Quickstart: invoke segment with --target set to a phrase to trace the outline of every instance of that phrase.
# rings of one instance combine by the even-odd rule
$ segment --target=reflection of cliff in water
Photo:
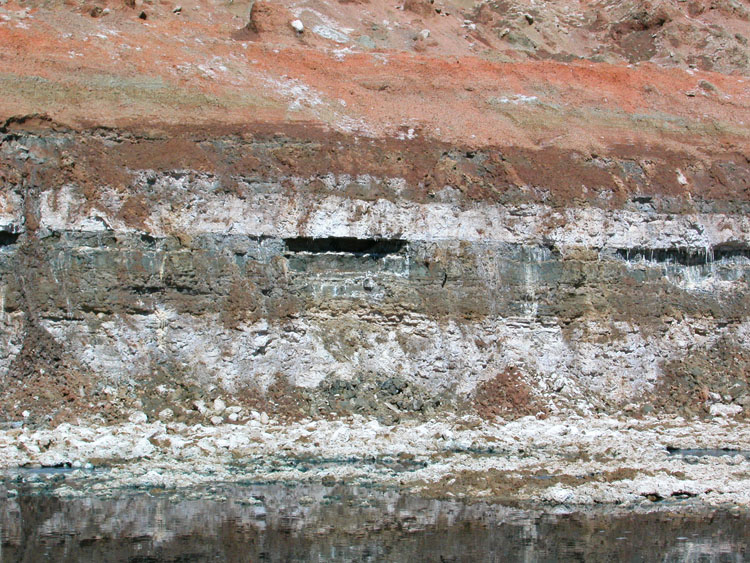
[[[433,561],[532,560],[578,559],[583,560],[742,561],[748,517],[719,511],[689,511],[685,505],[674,505],[652,512],[611,508],[587,512],[558,510],[554,513],[482,503],[468,505],[459,501],[431,500],[361,487],[253,485],[211,488],[209,499],[142,494],[111,499],[85,498],[63,499],[40,495],[26,495],[5,499],[0,506],[1,561],[74,560],[160,561],[355,560]]]

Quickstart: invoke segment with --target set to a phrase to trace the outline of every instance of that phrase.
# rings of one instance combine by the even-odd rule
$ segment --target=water
[[[746,512],[707,509],[683,503],[651,505],[648,510],[643,507],[611,508],[583,511],[562,507],[512,507],[494,504],[430,499],[377,488],[345,486],[259,484],[216,486],[190,493],[154,490],[105,498],[87,497],[65,498],[23,490],[0,497],[0,561],[232,561],[744,561],[750,518]]]
[[[739,455],[746,459],[750,459],[750,451],[725,448],[681,448],[667,447],[668,454],[671,455],[686,457],[705,457],[703,456],[715,457],[728,456],[732,457]]]

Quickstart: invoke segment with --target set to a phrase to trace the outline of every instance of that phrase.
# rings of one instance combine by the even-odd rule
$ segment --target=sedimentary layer
[[[8,119],[2,137],[2,283],[3,347],[0,362],[11,413],[45,413],[58,398],[107,410],[112,389],[123,389],[152,416],[168,406],[184,417],[198,416],[192,401],[228,395],[258,400],[272,388],[291,398],[270,410],[293,416],[359,413],[391,418],[431,415],[437,409],[472,409],[487,415],[550,414],[561,410],[705,413],[713,403],[739,413],[750,401],[746,378],[747,284],[750,250],[745,191],[750,164],[738,151],[718,151],[699,159],[679,151],[618,147],[596,156],[574,150],[488,146],[476,148],[428,141],[363,139],[305,126],[270,133],[264,126],[196,130],[166,127],[161,133],[103,129],[73,129],[40,115]],[[156,387],[169,398],[150,401]]]

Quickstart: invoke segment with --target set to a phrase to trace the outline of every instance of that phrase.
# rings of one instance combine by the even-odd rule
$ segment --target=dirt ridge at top
[[[0,7],[1,118],[38,114],[74,128],[106,127],[148,131],[178,125],[198,128],[303,125],[360,138],[428,139],[475,147],[499,145],[599,151],[614,144],[658,145],[675,151],[747,150],[750,118],[746,37],[750,35],[750,23],[745,6],[735,1],[589,2],[471,2],[459,0],[397,4],[311,0],[302,3],[193,0],[177,5],[167,0],[81,0],[65,3],[5,1]]]

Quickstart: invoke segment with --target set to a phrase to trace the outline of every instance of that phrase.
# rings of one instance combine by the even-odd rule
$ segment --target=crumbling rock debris
[[[299,21],[298,19],[290,17],[291,13],[285,6],[279,3],[266,0],[257,0],[252,2],[250,10],[249,19],[246,29],[252,32],[261,34],[279,32],[286,28],[292,21],[292,26],[295,30],[294,21]]]
[[[473,402],[478,414],[484,418],[493,419],[498,416],[506,418],[519,418],[524,416],[545,414],[546,408],[533,395],[530,385],[524,381],[520,371],[514,367],[510,367],[492,378],[479,384],[474,392]]]
[[[404,0],[403,9],[406,11],[411,12],[420,16],[425,17],[435,14],[434,0]]]

